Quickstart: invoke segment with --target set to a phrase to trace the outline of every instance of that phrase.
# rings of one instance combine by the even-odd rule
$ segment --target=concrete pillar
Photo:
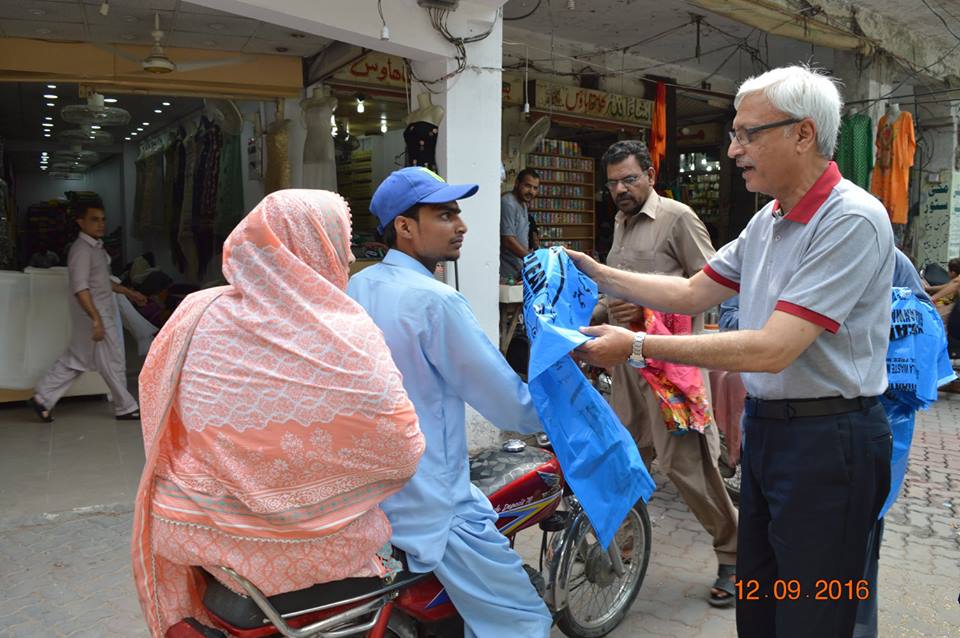
[[[413,81],[411,87],[411,110],[417,109],[417,96],[424,91],[430,90],[432,103],[443,107],[445,112],[439,128],[437,159],[439,173],[451,183],[478,183],[481,190],[474,196],[460,202],[468,231],[456,271],[450,264],[446,272],[447,284],[456,285],[469,302],[482,328],[494,344],[498,344],[499,304],[499,229],[501,97],[502,23],[498,20],[487,40],[468,46],[468,69],[438,84],[425,85]],[[467,409],[468,437],[471,448],[495,444],[498,439],[497,431],[472,410]],[[456,61],[448,58],[413,63],[414,74],[425,81],[443,77],[456,69]]]

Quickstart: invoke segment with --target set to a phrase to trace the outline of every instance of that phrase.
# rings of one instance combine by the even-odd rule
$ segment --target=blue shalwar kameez
[[[414,478],[399,492],[382,503],[393,528],[392,543],[407,554],[409,568],[415,572],[435,572],[465,622],[465,637],[500,638],[504,636],[545,637],[549,632],[552,617],[522,568],[522,561],[494,525],[497,515],[482,492],[470,483],[465,420],[465,402],[498,427],[530,434],[542,429],[527,388],[483,332],[465,298],[454,289],[436,280],[420,262],[397,250],[390,250],[382,263],[365,269],[351,279],[347,293],[363,306],[383,332],[394,359],[403,376],[403,384],[416,409],[427,446]]]

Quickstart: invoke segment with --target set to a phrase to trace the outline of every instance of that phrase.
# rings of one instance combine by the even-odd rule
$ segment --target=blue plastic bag
[[[891,487],[880,514],[881,519],[894,503],[904,482],[914,430],[916,409],[925,409],[938,398],[938,387],[957,378],[950,363],[943,323],[933,306],[921,300],[908,288],[894,288],[892,292],[891,325],[887,359],[888,388],[881,400],[890,425],[893,441],[891,464]]]
[[[592,311],[597,301],[597,285],[579,271],[560,247],[538,250],[524,259],[524,319],[531,346],[528,383],[537,410],[563,469],[565,478],[577,496],[603,547],[607,547],[632,506],[640,499],[647,501],[656,486],[640,457],[634,442],[610,407],[589,382],[568,353],[591,338],[579,332],[578,328],[589,324]]]

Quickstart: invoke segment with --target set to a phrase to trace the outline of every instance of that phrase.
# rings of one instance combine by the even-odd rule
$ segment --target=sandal
[[[735,581],[736,565],[726,565],[720,564],[718,568],[718,575],[707,602],[713,607],[718,608],[726,608],[734,605],[736,598]]]
[[[28,403],[33,409],[37,415],[43,422],[50,423],[55,420],[48,409],[36,400],[34,396],[32,396],[28,399]]]
[[[134,411],[121,415],[117,415],[114,419],[122,421],[127,421],[140,420],[141,416],[139,410],[134,410]]]

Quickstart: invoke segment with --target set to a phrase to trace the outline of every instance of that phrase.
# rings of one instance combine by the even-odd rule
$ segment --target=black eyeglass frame
[[[802,119],[790,118],[770,123],[749,128],[743,127],[742,128],[728,131],[731,142],[735,141],[742,146],[746,146],[753,142],[752,137],[757,133],[762,131],[781,127],[799,123],[803,121]],[[746,139],[745,143],[740,138],[741,131],[745,135]]]

